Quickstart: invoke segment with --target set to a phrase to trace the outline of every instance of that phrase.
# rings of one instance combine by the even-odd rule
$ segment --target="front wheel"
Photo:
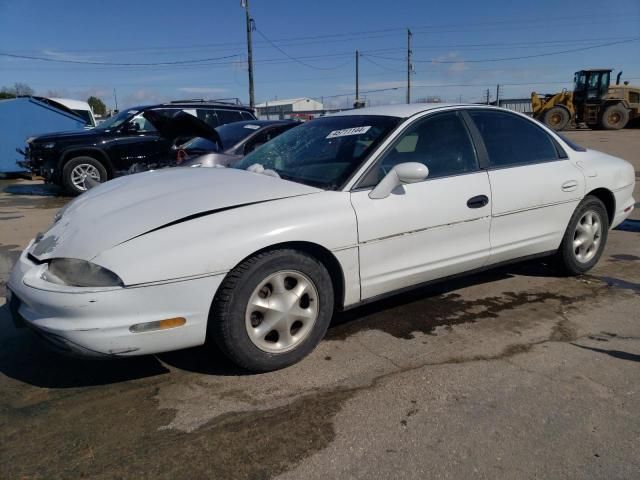
[[[65,163],[62,172],[62,184],[67,194],[73,196],[77,196],[85,191],[90,187],[85,182],[88,177],[98,183],[102,183],[107,181],[107,172],[103,164],[99,161],[91,157],[85,156],[80,156],[72,159]]]
[[[555,131],[560,131],[565,129],[568,125],[571,119],[570,113],[566,108],[559,106],[555,106],[550,109],[545,113],[544,118],[544,123]]]
[[[299,361],[310,353],[324,336],[333,314],[334,300],[333,288],[329,274],[324,265],[314,258],[296,250],[284,249],[258,254],[244,261],[228,274],[215,296],[209,321],[209,336],[234,363],[250,371],[263,372],[284,368]]]
[[[580,275],[590,270],[598,261],[604,249],[608,235],[609,220],[605,207],[601,200],[593,196],[587,196],[578,206],[570,220],[558,252],[558,258],[563,269],[568,275]]]

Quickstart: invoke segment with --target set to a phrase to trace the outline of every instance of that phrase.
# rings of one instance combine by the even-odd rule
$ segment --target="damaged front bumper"
[[[128,356],[158,353],[200,345],[205,342],[207,322],[212,299],[224,276],[220,275],[134,287],[113,287],[96,289],[61,286],[44,281],[41,276],[47,264],[36,264],[27,257],[28,247],[22,254],[12,272],[8,284],[10,309],[16,323],[30,327],[50,345],[59,351],[86,356]],[[179,327],[162,330],[135,332],[130,331],[132,326],[181,316],[187,321]]]

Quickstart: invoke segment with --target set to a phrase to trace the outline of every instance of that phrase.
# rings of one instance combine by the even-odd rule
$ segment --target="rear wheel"
[[[593,268],[601,256],[607,240],[609,223],[607,214],[604,204],[597,197],[587,196],[576,209],[567,228],[558,252],[558,257],[561,266],[566,273],[572,275],[582,274]]]
[[[544,115],[544,123],[555,131],[559,131],[565,129],[568,125],[570,121],[570,115],[568,111],[564,108],[559,106],[555,106],[548,110]]]
[[[311,352],[324,336],[333,314],[334,296],[330,277],[325,267],[316,259],[294,250],[283,249],[259,254],[246,260],[229,273],[215,296],[209,321],[209,336],[233,362],[250,371],[263,372],[283,368],[299,361]]]
[[[600,122],[601,126],[605,129],[612,130],[616,130],[624,128],[628,122],[629,118],[629,111],[620,104],[614,104],[606,108],[603,113]]]
[[[88,177],[99,183],[107,181],[107,172],[102,163],[92,157],[84,156],[80,156],[69,160],[64,166],[62,172],[62,184],[66,192],[72,196],[76,196],[89,189],[85,182]]]

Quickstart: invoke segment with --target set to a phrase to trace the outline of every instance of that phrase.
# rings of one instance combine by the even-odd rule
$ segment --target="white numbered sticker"
[[[345,136],[358,135],[365,133],[372,127],[370,126],[362,126],[360,127],[354,127],[346,129],[336,130],[329,133],[326,137],[327,139],[341,137]]]
[[[250,125],[246,125],[243,127],[249,129],[253,130],[256,130],[260,128],[260,126],[256,125],[252,125],[248,124]]]

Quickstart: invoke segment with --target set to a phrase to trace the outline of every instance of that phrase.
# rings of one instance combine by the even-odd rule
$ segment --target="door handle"
[[[481,208],[488,204],[489,202],[489,198],[485,195],[479,195],[471,198],[467,201],[467,206],[470,208]]]
[[[576,189],[579,183],[575,180],[570,180],[565,182],[564,182],[561,187],[562,190],[566,192],[570,192]]]

